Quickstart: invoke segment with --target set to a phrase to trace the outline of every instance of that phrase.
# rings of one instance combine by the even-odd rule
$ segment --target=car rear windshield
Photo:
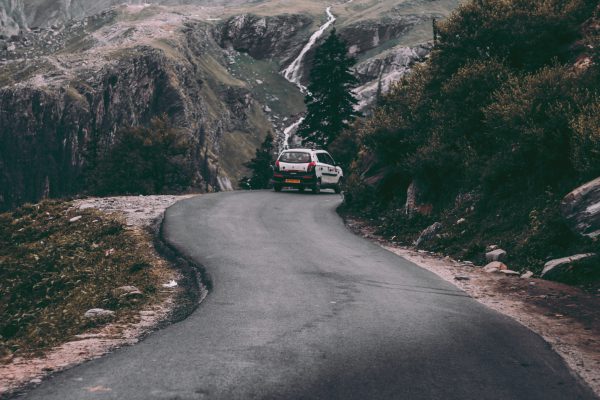
[[[311,160],[310,153],[302,152],[284,152],[279,159],[279,161],[287,163],[307,163],[311,162]]]

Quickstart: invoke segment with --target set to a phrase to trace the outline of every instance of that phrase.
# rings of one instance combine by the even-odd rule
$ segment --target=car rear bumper
[[[274,185],[280,185],[284,187],[311,187],[315,185],[317,181],[316,176],[312,175],[303,174],[295,174],[275,173],[270,181]]]

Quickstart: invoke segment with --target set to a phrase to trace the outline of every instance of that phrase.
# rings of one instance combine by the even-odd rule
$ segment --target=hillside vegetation
[[[71,339],[76,335],[109,322],[85,318],[86,311],[96,307],[115,311],[115,319],[119,321],[136,320],[138,311],[149,305],[163,302],[165,295],[158,290],[170,273],[151,251],[152,239],[125,227],[125,222],[118,218],[92,209],[79,210],[70,202],[46,201],[36,205],[25,205],[11,212],[0,214],[0,327],[0,363],[10,361],[14,355],[24,356],[40,352]],[[133,287],[139,290],[136,297],[123,296],[119,289]]]
[[[401,242],[412,243],[421,230],[435,221],[441,221],[443,228],[425,247],[482,263],[486,245],[499,245],[509,252],[507,262],[512,269],[539,271],[548,259],[598,249],[598,242],[581,238],[570,231],[559,215],[558,206],[563,196],[580,184],[600,175],[600,8],[596,0],[477,0],[464,3],[445,21],[437,25],[436,43],[430,59],[392,89],[372,117],[356,127],[357,135],[344,134],[334,148],[357,148],[348,185],[346,211],[358,213],[375,221],[382,232]],[[406,214],[407,189],[411,183],[419,205],[415,217]]]

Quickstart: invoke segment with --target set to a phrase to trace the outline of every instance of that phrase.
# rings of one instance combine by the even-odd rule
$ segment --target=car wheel
[[[335,184],[334,190],[336,194],[340,194],[342,190],[342,180],[341,176],[336,185]]]
[[[321,183],[320,178],[314,186],[313,186],[312,190],[313,194],[319,194],[321,190]]]
[[[282,186],[280,185],[274,185],[274,191],[277,192],[281,192],[282,188]]]

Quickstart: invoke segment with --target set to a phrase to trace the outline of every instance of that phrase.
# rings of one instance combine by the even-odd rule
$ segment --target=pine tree
[[[272,173],[271,167],[274,160],[273,154],[274,148],[274,138],[272,134],[268,133],[265,139],[259,148],[256,149],[255,157],[248,162],[244,164],[247,167],[252,171],[252,176],[249,178],[245,177],[240,180],[239,184],[242,189],[263,189],[268,188]]]
[[[326,147],[337,138],[344,129],[348,128],[350,123],[360,114],[353,109],[357,102],[352,93],[352,89],[358,85],[358,79],[351,73],[350,67],[357,61],[348,55],[348,49],[346,44],[339,36],[334,29],[324,43],[316,49],[313,65],[310,72],[310,81],[305,99],[307,114],[297,133],[302,138],[304,144],[314,144],[319,146]]]

